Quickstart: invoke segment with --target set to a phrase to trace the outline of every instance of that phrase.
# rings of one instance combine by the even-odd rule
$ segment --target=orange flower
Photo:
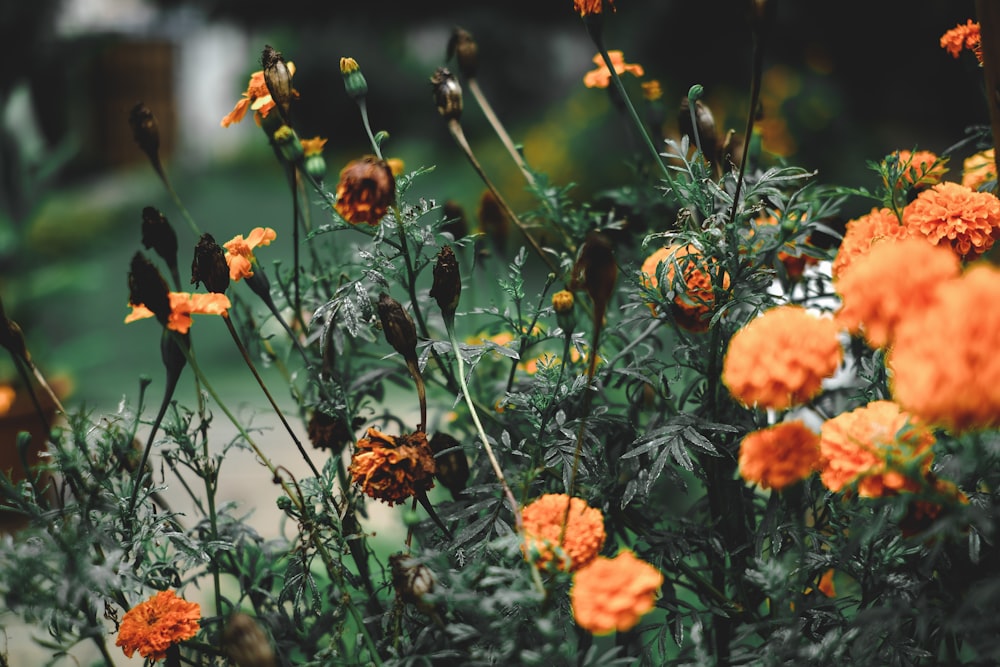
[[[522,548],[527,558],[532,551],[537,551],[539,555],[533,562],[541,566],[552,561],[559,570],[577,571],[594,560],[604,543],[606,536],[603,516],[599,509],[589,507],[584,500],[564,494],[545,494],[523,508],[522,515],[525,537]]]
[[[231,280],[236,281],[253,276],[253,266],[255,259],[253,249],[259,246],[266,246],[276,239],[276,233],[272,228],[255,227],[244,240],[243,235],[238,235],[223,245],[226,250],[226,260],[229,267]]]
[[[823,573],[817,586],[818,591],[827,597],[831,598],[836,597],[836,591],[834,583],[835,569],[828,569]]]
[[[385,161],[370,155],[348,163],[340,173],[340,181],[337,187],[335,208],[338,214],[348,222],[354,224],[366,223],[373,226],[377,224],[395,201],[395,181],[391,168]]]
[[[969,19],[965,25],[960,24],[944,33],[940,39],[940,46],[946,50],[953,58],[958,58],[963,48],[970,50],[975,54],[979,62],[982,63],[981,39],[980,24]]]
[[[986,182],[997,180],[995,153],[995,149],[991,148],[974,154],[963,161],[962,185],[974,190],[979,190]]]
[[[838,328],[832,318],[817,316],[798,305],[782,305],[769,310],[747,324],[732,337],[723,362],[722,379],[734,397],[744,404],[777,409],[784,409],[811,399],[821,391],[822,380],[835,372],[844,355],[838,337]]]
[[[167,328],[182,334],[187,334],[193,322],[191,315],[196,314],[205,314],[226,316],[231,305],[230,299],[221,293],[203,293],[169,292],[169,297],[171,312],[168,318]],[[154,313],[142,304],[131,304],[133,311],[123,320],[126,324],[142,319],[154,317]]]
[[[817,466],[819,459],[819,436],[807,428],[803,422],[797,420],[783,423],[750,433],[742,439],[739,455],[739,470],[744,480],[758,484],[764,488],[782,489],[808,477]]]
[[[714,288],[712,279],[717,270],[717,262],[713,259],[706,259],[696,246],[689,244],[684,246],[675,245],[657,250],[643,262],[640,273],[640,278],[644,286],[654,289],[658,287],[657,268],[661,263],[666,263],[666,276],[668,284],[660,288],[661,295],[675,289],[675,265],[681,268],[685,289],[678,290],[673,302],[672,312],[678,325],[691,331],[698,332],[707,330],[714,306]],[[730,282],[728,274],[723,272],[722,278],[723,288],[728,289]],[[656,310],[651,303],[650,308],[655,316]]]
[[[660,100],[662,97],[662,91],[660,82],[654,79],[640,83],[643,93],[644,99],[650,102],[654,102]]]
[[[321,154],[328,139],[317,136],[311,139],[299,139],[303,149],[304,157]]]
[[[435,460],[425,434],[420,431],[395,437],[384,434],[374,428],[368,428],[367,437],[358,441],[349,469],[355,483],[360,485],[365,493],[375,499],[384,501],[391,505],[399,503],[425,492],[434,486],[433,477],[436,471]]]
[[[574,9],[579,12],[581,17],[585,17],[591,15],[601,14],[603,9],[604,0],[574,0]],[[613,13],[615,11],[614,0],[607,0],[607,4]]]
[[[1,417],[9,412],[14,403],[16,395],[14,388],[8,385],[0,385],[0,417]]]
[[[1000,426],[1000,326],[1000,269],[989,265],[979,265],[969,269],[960,277],[942,284],[938,287],[934,305],[922,311],[911,314],[898,325],[893,346],[887,358],[893,395],[902,406],[926,422],[959,431]]]
[[[869,213],[846,223],[844,236],[831,267],[833,279],[838,280],[855,260],[869,252],[874,245],[883,240],[901,238],[907,235],[907,231],[893,212],[887,208],[873,208]]]
[[[122,647],[124,654],[130,659],[137,650],[142,657],[155,661],[165,658],[167,649],[173,644],[193,637],[199,629],[200,607],[197,603],[191,603],[177,597],[173,591],[168,590],[157,593],[125,613],[120,624],[116,645]]]
[[[593,61],[598,67],[594,70],[587,72],[584,77],[584,85],[589,88],[607,88],[611,81],[611,74],[601,54],[599,53],[593,57]],[[625,63],[622,50],[612,50],[607,53],[616,73],[620,75],[628,72],[638,77],[644,76],[644,68],[638,64],[629,64]]]
[[[880,244],[855,262],[851,270],[836,283],[836,289],[843,302],[835,315],[837,322],[854,334],[861,332],[872,347],[879,348],[889,344],[900,321],[909,315],[926,309],[936,300],[935,288],[945,281],[958,277],[961,271],[960,261],[954,253],[918,238],[909,238]]]
[[[652,565],[638,558],[630,550],[623,550],[614,558],[598,557],[588,565],[575,573],[570,593],[572,610],[576,621],[585,630],[598,635],[608,634],[615,631],[624,632],[634,627],[642,616],[654,608],[657,594],[664,582],[663,575]]]
[[[912,491],[919,488],[919,481],[907,475],[916,469],[922,474],[929,468],[935,438],[929,429],[916,423],[913,417],[893,401],[875,401],[852,411],[844,413],[826,421],[821,428],[820,443],[821,458],[820,477],[826,487],[836,492],[853,483],[857,483],[858,494],[864,497],[879,497],[905,490]]]
[[[974,259],[992,248],[1000,221],[1000,201],[992,193],[975,191],[958,183],[944,182],[922,192],[903,211],[903,221],[911,235],[923,235],[936,245],[949,244],[959,256],[965,259]]]
[[[224,117],[221,122],[221,127],[227,127],[234,123],[241,122],[247,111],[251,109],[255,111],[255,121],[259,126],[262,119],[267,117],[270,111],[275,105],[265,83],[263,69],[252,73],[246,90],[231,112]],[[293,62],[286,62],[289,72],[292,76],[296,70]],[[293,88],[292,94],[297,98],[298,94]]]
[[[903,187],[920,189],[940,183],[944,174],[948,171],[947,164],[949,158],[940,158],[934,153],[926,150],[913,152],[906,150],[899,150],[892,154],[896,159],[900,171],[898,181],[892,185],[885,181],[885,186],[897,189]]]

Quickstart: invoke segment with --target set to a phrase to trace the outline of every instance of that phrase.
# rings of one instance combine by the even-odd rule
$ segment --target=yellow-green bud
[[[352,58],[343,57],[340,62],[340,68],[344,81],[346,92],[352,99],[357,100],[363,99],[367,95],[368,89],[368,84],[357,62]]]
[[[283,157],[289,162],[294,164],[303,159],[304,151],[301,142],[293,129],[287,125],[282,125],[272,135],[273,141],[280,151]]]
[[[311,177],[318,181],[322,181],[326,174],[327,167],[325,159],[322,154],[314,154],[306,157],[304,161],[304,169]]]

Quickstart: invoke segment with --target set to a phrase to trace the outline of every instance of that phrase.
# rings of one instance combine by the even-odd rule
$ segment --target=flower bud
[[[408,361],[416,359],[416,351],[417,337],[414,322],[401,304],[386,293],[381,293],[377,305],[377,309],[384,334],[392,347]]]
[[[240,667],[273,667],[275,663],[275,655],[266,635],[253,618],[247,614],[240,612],[235,612],[227,620],[223,637],[223,641],[226,652],[230,659]]]
[[[425,565],[414,558],[405,554],[397,553],[389,557],[391,568],[393,585],[399,597],[405,602],[417,605],[422,608],[430,608],[424,598],[435,590],[436,579],[432,571]]]
[[[457,498],[465,488],[470,475],[470,471],[467,459],[459,441],[450,435],[439,431],[434,435],[429,444],[436,460],[436,478],[451,492],[452,496]]]
[[[443,231],[450,233],[453,239],[458,240],[463,238],[468,235],[468,225],[464,210],[460,204],[453,200],[446,200],[442,207],[443,219],[444,223],[442,227]]]
[[[154,313],[161,325],[166,326],[172,310],[170,303],[168,286],[154,265],[138,251],[132,258],[128,276],[129,292],[129,303],[133,305],[143,305]]]
[[[450,246],[445,245],[438,254],[437,261],[433,270],[433,284],[429,295],[436,299],[447,323],[453,321],[455,313],[459,300],[462,286],[458,262]]]
[[[311,139],[301,139],[304,156],[304,170],[314,179],[321,182],[325,178],[327,166],[323,154],[323,149],[328,140],[318,136]]]
[[[302,144],[294,130],[287,125],[281,125],[272,135],[273,141],[280,151],[283,158],[291,164],[296,164],[304,158],[304,150]]]
[[[575,300],[572,292],[568,290],[562,290],[553,294],[552,301],[552,305],[557,317],[557,321],[564,334],[571,334],[575,327],[574,304]]]
[[[343,77],[346,92],[350,98],[357,101],[362,100],[366,97],[368,90],[368,84],[357,62],[352,58],[342,57],[340,61],[340,70]]]
[[[461,87],[449,69],[441,67],[437,69],[430,80],[433,87],[433,93],[438,112],[447,120],[458,120],[461,116],[463,105]]]
[[[129,124],[132,130],[134,140],[155,164],[158,160],[158,154],[160,143],[158,124],[157,120],[150,109],[143,102],[138,102],[131,110],[129,116]]]
[[[290,110],[291,100],[294,94],[291,80],[292,75],[281,53],[275,50],[269,45],[265,45],[262,53],[261,60],[266,87],[272,99],[281,113],[281,117],[287,122]]]
[[[191,283],[196,286],[203,282],[208,292],[219,293],[224,293],[230,284],[230,274],[224,251],[209,233],[204,233],[196,245],[192,265],[192,272]]]
[[[460,73],[467,78],[474,78],[478,70],[478,46],[470,32],[456,26],[448,42],[446,59],[450,60],[453,56],[456,58]]]
[[[154,251],[172,268],[177,266],[178,240],[175,232],[165,216],[158,210],[152,207],[145,207],[142,212],[142,225],[141,229],[143,246]]]

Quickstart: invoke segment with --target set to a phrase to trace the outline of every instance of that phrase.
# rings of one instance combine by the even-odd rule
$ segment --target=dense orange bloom
[[[116,645],[122,647],[124,654],[130,659],[137,650],[142,657],[155,661],[163,659],[168,648],[176,643],[193,637],[199,629],[200,615],[200,606],[177,597],[173,591],[167,590],[159,592],[126,612],[121,621]]]
[[[707,330],[714,306],[714,287],[712,281],[713,274],[716,273],[714,260],[706,260],[696,246],[690,244],[683,246],[675,245],[660,249],[653,253],[643,262],[640,272],[640,279],[645,286],[652,288],[660,287],[661,295],[674,288],[675,265],[681,268],[685,289],[678,291],[673,301],[672,311],[675,319],[679,325],[688,330],[698,332]],[[666,275],[668,283],[661,287],[657,275],[657,268],[660,263],[666,263]],[[724,272],[722,276],[723,289],[728,289],[730,282],[728,274]],[[650,304],[651,310],[656,313],[655,308]]]
[[[578,11],[581,17],[585,17],[591,15],[602,14],[603,4],[603,0],[574,0],[574,9]],[[614,0],[607,0],[607,4],[613,13],[615,11]]]
[[[846,223],[844,235],[831,267],[832,277],[836,282],[856,259],[868,253],[874,245],[884,240],[902,238],[908,234],[907,230],[900,222],[898,217],[888,208],[873,208],[870,212]]]
[[[226,259],[230,272],[230,280],[235,281],[253,276],[252,266],[255,261],[253,249],[259,246],[266,246],[276,239],[276,233],[272,228],[256,227],[248,235],[245,239],[242,235],[238,235],[223,245],[226,251]]]
[[[1000,426],[1000,333],[1000,269],[988,264],[970,267],[961,277],[939,285],[934,305],[908,317],[897,326],[895,341],[887,359],[893,395],[902,406],[926,422],[959,431]]]
[[[335,208],[338,214],[348,222],[354,224],[366,223],[375,226],[381,220],[395,200],[395,180],[390,166],[382,159],[370,155],[348,163],[340,173],[340,181],[337,187]]]
[[[420,431],[395,437],[382,433],[374,428],[368,428],[366,438],[358,440],[349,470],[354,481],[369,496],[393,505],[425,492],[434,486],[433,477],[436,471],[435,460],[425,434]]]
[[[603,516],[599,509],[590,507],[584,500],[564,494],[545,494],[523,508],[522,513],[525,541],[522,547],[527,558],[535,550],[539,554],[535,561],[539,566],[553,561],[559,570],[577,571],[594,560],[604,543],[606,536]]]
[[[615,631],[624,632],[634,627],[642,616],[654,608],[656,596],[664,581],[662,574],[652,565],[638,558],[630,550],[623,550],[614,558],[598,557],[588,565],[575,573],[570,594],[572,608],[575,620],[585,630],[598,635],[608,634]]]
[[[221,127],[227,127],[234,123],[241,122],[247,112],[251,109],[255,111],[255,120],[259,126],[262,118],[266,118],[271,110],[275,105],[265,83],[264,72],[260,70],[252,73],[246,90],[231,112],[224,117],[221,122]],[[293,62],[286,62],[289,72],[292,76],[296,70]],[[293,96],[298,96],[297,91],[292,90]]]
[[[979,190],[986,182],[997,180],[995,153],[995,149],[991,148],[971,155],[963,161],[962,185],[974,190]]]
[[[969,19],[965,25],[960,24],[944,33],[940,39],[940,46],[946,50],[953,58],[958,58],[963,48],[972,51],[976,56],[979,62],[982,63],[981,37],[980,24]]]
[[[801,278],[804,273],[806,266],[818,264],[818,259],[812,256],[801,253],[797,248],[797,243],[793,241],[785,242],[784,246],[787,250],[778,251],[777,259],[784,265],[787,276],[793,280]],[[765,214],[755,220],[756,226],[773,226],[778,224],[778,218],[773,215]],[[751,239],[754,235],[754,230],[750,229],[749,234]]]
[[[843,413],[826,421],[821,428],[820,443],[821,456],[820,477],[825,486],[835,493],[856,482],[859,495],[865,497],[878,497],[905,490],[913,491],[919,488],[919,481],[906,474],[916,472],[920,479],[929,466],[935,439],[930,429],[920,425],[896,403],[891,401],[875,401],[849,412]]]
[[[317,136],[311,139],[299,139],[303,149],[304,157],[321,154],[328,139]]]
[[[170,292],[169,296],[171,311],[167,324],[167,328],[182,334],[188,333],[193,322],[192,315],[196,314],[227,315],[232,302],[222,293],[204,293]],[[139,304],[131,304],[132,312],[125,318],[124,322],[129,323],[142,319],[154,317],[154,313],[143,305]]]
[[[781,489],[804,479],[815,470],[819,461],[819,437],[800,420],[780,423],[774,426],[753,432],[744,437],[741,443],[739,455],[739,471],[744,480],[758,484],[763,488]]]
[[[936,286],[958,276],[961,271],[960,261],[954,253],[944,248],[932,245],[919,238],[909,238],[901,240],[878,244],[868,255],[858,258],[850,270],[834,285],[843,302],[835,316],[838,323],[854,334],[862,333],[871,346],[877,348],[884,347],[891,342],[896,327],[903,318],[928,308],[936,299]]]
[[[975,191],[958,183],[944,182],[922,192],[903,211],[903,221],[910,234],[915,236],[922,235],[937,245],[949,244],[959,256],[965,259],[974,259],[992,248],[1000,221],[1000,201],[992,193]]]
[[[900,171],[899,179],[895,184],[884,183],[888,187],[898,188],[902,186],[920,189],[935,185],[941,182],[943,176],[948,170],[947,163],[949,158],[940,158],[933,152],[924,150],[913,152],[905,149],[897,151],[892,154],[897,159]]]
[[[843,359],[843,352],[838,336],[838,327],[831,317],[817,316],[798,305],[783,305],[772,308],[747,324],[732,337],[723,362],[722,379],[734,397],[745,405],[766,408],[784,409],[808,401],[820,392],[823,379],[833,375]]]
[[[586,87],[591,88],[607,88],[611,82],[611,73],[603,59],[602,55],[599,53],[593,57],[593,62],[599,67],[586,73],[583,80]],[[644,68],[638,64],[629,64],[625,62],[623,52],[619,50],[609,50],[608,55],[616,73],[620,75],[627,72],[639,77],[644,76]]]

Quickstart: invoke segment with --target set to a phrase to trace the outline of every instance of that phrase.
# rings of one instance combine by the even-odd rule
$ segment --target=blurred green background
[[[218,123],[238,100],[267,43],[298,65],[294,83],[301,96],[295,112],[300,137],[327,136],[328,184],[347,161],[371,151],[355,105],[344,93],[338,60],[345,55],[358,60],[370,84],[368,104],[374,129],[389,131],[386,156],[403,158],[408,170],[434,165],[437,169],[416,181],[410,195],[463,206],[473,227],[482,186],[441,123],[430,94],[429,76],[445,62],[446,45],[454,25],[472,32],[480,47],[480,84],[531,164],[559,184],[576,183],[573,196],[582,201],[629,180],[629,135],[605,91],[583,87],[595,50],[569,0],[546,2],[323,3],[246,1],[39,0],[29,3],[2,3],[0,28],[9,57],[0,80],[0,197],[0,293],[9,316],[21,323],[37,362],[45,372],[70,379],[73,401],[104,411],[135,392],[140,374],[161,378],[157,325],[152,321],[125,326],[128,260],[140,247],[141,208],[155,206],[171,219],[180,236],[182,273],[196,240],[130,135],[126,114],[138,100],[147,103],[159,120],[165,165],[187,210],[221,242],[261,224],[287,230],[292,206],[282,173],[262,133],[250,119],[225,129]],[[765,45],[767,74],[764,87],[765,148],[818,173],[821,182],[874,187],[874,175],[864,164],[896,149],[917,147],[939,152],[965,137],[968,128],[988,123],[980,71],[970,54],[955,61],[937,44],[942,32],[973,17],[973,2],[926,0],[914,2],[780,2],[772,36]],[[605,27],[606,44],[645,68],[644,80],[659,79],[668,111],[663,128],[668,136],[676,132],[676,106],[692,84],[701,83],[720,129],[743,128],[750,71],[750,35],[742,1],[621,0]],[[530,207],[521,177],[468,94],[462,125],[487,172],[516,205]],[[194,325],[201,356],[231,355],[234,372],[219,385],[254,392],[221,323]],[[262,251],[261,261],[290,260],[289,242]],[[869,202],[850,202],[857,214],[871,208]],[[639,97],[638,79],[626,82]]]

